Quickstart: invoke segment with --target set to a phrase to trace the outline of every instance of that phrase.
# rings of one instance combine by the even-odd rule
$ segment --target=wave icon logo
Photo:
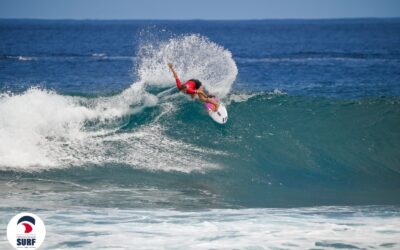
[[[41,218],[34,214],[28,213],[20,213],[13,217],[10,221],[7,228],[7,237],[10,244],[16,249],[36,249],[43,243],[46,233],[45,226]]]
[[[23,216],[18,220],[17,225],[19,224],[23,224],[21,225],[25,226],[25,230],[24,233],[31,233],[35,224],[35,219],[33,217],[29,216]]]

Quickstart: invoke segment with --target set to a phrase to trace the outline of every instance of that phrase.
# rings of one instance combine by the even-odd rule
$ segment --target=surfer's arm
[[[180,89],[182,88],[182,85],[178,75],[177,74],[174,68],[173,69],[173,65],[172,63],[168,63],[168,65],[173,74],[174,77],[176,82],[177,88]]]

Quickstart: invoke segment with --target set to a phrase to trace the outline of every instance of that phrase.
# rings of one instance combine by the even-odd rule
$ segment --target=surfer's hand
[[[168,66],[173,74],[174,78],[179,80],[179,78],[176,72],[173,67],[173,64],[172,63],[168,63]],[[178,87],[179,89],[179,86]]]

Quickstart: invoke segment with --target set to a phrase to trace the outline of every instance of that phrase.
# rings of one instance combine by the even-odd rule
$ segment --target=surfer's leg
[[[214,98],[209,98],[202,90],[204,89],[200,88],[198,92],[199,99],[203,102],[205,103],[209,103],[213,105],[213,108],[212,109],[214,112],[218,110],[219,106],[218,102],[215,101]]]
[[[219,107],[219,103],[218,103],[213,100],[209,98],[207,99],[211,100],[207,102],[212,103],[214,107],[213,110],[215,113],[217,111]]]
[[[204,94],[205,93],[200,90],[198,90],[198,94],[197,92],[199,99],[203,102],[207,102],[207,98],[209,98]]]
[[[212,109],[214,112],[218,110],[219,106],[219,103],[214,100],[216,99],[207,97],[205,100],[206,103],[209,103],[213,105],[213,109]]]

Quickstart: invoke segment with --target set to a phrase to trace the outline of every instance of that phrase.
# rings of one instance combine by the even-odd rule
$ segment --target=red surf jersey
[[[193,81],[189,81],[191,80],[187,81],[187,82],[183,84],[186,85],[186,93],[189,94],[197,94],[196,85],[197,84]],[[182,85],[180,79],[178,78],[174,79],[176,80],[176,84],[178,88],[179,89],[180,89]]]

